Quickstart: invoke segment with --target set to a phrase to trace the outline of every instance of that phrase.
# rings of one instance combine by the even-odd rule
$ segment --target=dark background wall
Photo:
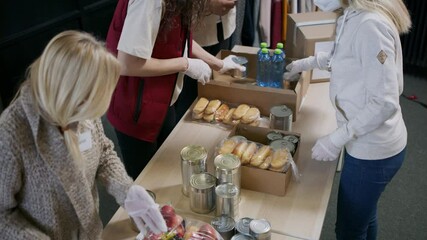
[[[24,79],[25,70],[41,53],[44,47],[53,36],[62,31],[71,29],[82,30],[89,32],[101,39],[105,39],[109,24],[118,0],[41,0],[37,1],[31,0],[23,0],[19,1],[0,1],[0,102],[6,107],[15,94],[20,82]]]

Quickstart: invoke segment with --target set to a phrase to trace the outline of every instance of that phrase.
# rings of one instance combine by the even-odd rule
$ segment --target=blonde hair
[[[348,7],[349,6],[353,8],[367,11],[376,12],[380,13],[388,19],[392,23],[393,23],[400,34],[409,32],[411,25],[411,19],[408,11],[405,5],[402,0],[341,0],[344,7]]]
[[[118,81],[120,69],[119,63],[114,56],[107,51],[102,42],[97,41],[93,36],[87,33],[75,31],[65,31],[55,36],[48,44],[41,55],[29,68],[27,72],[33,96],[40,115],[50,123],[59,127],[63,130],[64,137],[66,145],[71,155],[78,165],[82,166],[82,156],[79,148],[77,126],[79,122],[100,117],[107,111],[112,94]]]

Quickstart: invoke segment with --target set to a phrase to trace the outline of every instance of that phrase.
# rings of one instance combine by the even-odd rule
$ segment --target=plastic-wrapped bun
[[[226,140],[225,140],[219,149],[218,153],[221,154],[223,154],[232,153],[234,149],[237,145],[238,141],[235,139],[228,139]]]
[[[218,122],[222,122],[224,119],[229,110],[229,106],[227,104],[223,104],[216,110],[215,115],[215,120]]]
[[[255,167],[259,167],[264,161],[270,153],[271,149],[269,146],[265,145],[263,145],[256,153],[251,159],[249,164]]]
[[[232,118],[236,120],[238,120],[242,118],[247,112],[250,108],[247,104],[242,104],[238,106],[234,112]]]
[[[248,146],[244,152],[241,158],[241,164],[246,165],[244,164],[249,164],[251,159],[255,153],[255,152],[257,149],[257,147],[255,143],[254,142],[250,142]]]
[[[241,122],[247,124],[251,123],[260,118],[260,113],[259,109],[255,107],[251,107],[241,119]]]
[[[217,100],[211,100],[204,111],[206,115],[207,114],[211,114],[215,113],[216,110],[220,107],[221,103],[221,101],[216,99]]]
[[[209,100],[203,97],[201,97],[196,104],[193,109],[193,112],[199,114],[203,112],[207,106],[209,102]]]

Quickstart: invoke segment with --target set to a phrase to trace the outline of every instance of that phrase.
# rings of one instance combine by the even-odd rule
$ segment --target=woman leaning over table
[[[183,76],[187,75],[203,84],[210,80],[212,69],[222,72],[242,67],[231,60],[231,56],[223,60],[218,59],[201,48],[192,38],[192,28],[199,23],[206,12],[210,0],[187,0],[183,1],[169,0],[119,0],[107,36],[107,48],[117,55],[122,67],[121,76],[110,105],[107,116],[116,131],[126,170],[135,179],[140,173],[162,143],[172,130],[178,120],[175,113],[176,101],[183,87]]]
[[[0,117],[0,239],[83,239],[100,239],[103,226],[98,214],[99,202],[96,182],[98,179],[134,219],[141,231],[146,230],[142,220],[155,232],[166,231],[166,225],[159,212],[158,207],[143,188],[132,184],[131,178],[127,175],[123,165],[113,148],[112,142],[105,136],[100,118],[107,110],[111,96],[119,76],[120,67],[116,58],[105,49],[103,45],[89,34],[75,31],[65,31],[54,37],[48,44],[39,58],[29,67],[26,80],[22,85],[17,97]]]
[[[407,133],[399,103],[399,96],[403,90],[402,52],[399,34],[408,32],[411,25],[410,17],[404,3],[400,0],[314,0],[315,4],[324,11],[333,11],[341,7],[345,8],[343,14],[337,21],[335,46],[331,53],[320,53],[315,56],[293,62],[288,67],[289,75],[314,68],[327,69],[331,70],[330,87],[330,99],[335,108],[338,127],[334,132],[317,140],[312,150],[313,159],[326,161],[337,159],[342,148],[345,148],[344,166],[341,175],[338,197],[336,229],[337,239],[376,239],[377,231],[377,204],[381,194],[403,163],[407,141]]]

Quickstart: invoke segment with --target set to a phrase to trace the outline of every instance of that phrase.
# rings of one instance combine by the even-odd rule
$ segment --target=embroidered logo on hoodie
[[[381,64],[385,64],[383,63],[385,62],[387,58],[387,54],[382,50],[378,53],[377,58]]]

